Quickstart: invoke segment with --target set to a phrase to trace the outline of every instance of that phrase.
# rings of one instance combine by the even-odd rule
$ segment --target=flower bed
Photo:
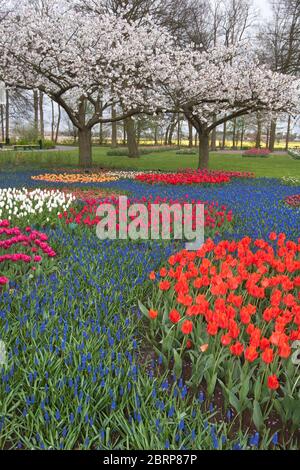
[[[146,173],[136,176],[135,180],[153,185],[154,184],[180,185],[203,184],[207,184],[211,185],[216,184],[221,184],[230,182],[232,178],[250,178],[254,176],[252,173],[240,172],[227,172],[219,171],[197,170],[188,169],[175,173],[160,173],[146,174]]]
[[[79,183],[104,183],[114,181],[121,179],[133,179],[144,172],[134,171],[110,170],[98,172],[95,170],[92,172],[83,173],[78,171],[65,172],[57,173],[48,173],[34,176],[30,177],[35,181],[44,181],[56,183],[64,183],[68,184]]]
[[[0,255],[1,270],[2,274],[0,278],[0,286],[8,283],[11,277],[14,280],[21,274],[30,270],[36,270],[36,266],[43,261],[43,258],[52,258],[56,256],[56,252],[51,247],[48,243],[48,238],[46,234],[39,232],[28,227],[23,231],[18,227],[11,227],[8,220],[2,220],[0,223],[0,249],[5,253]]]
[[[289,186],[299,186],[300,188],[300,178],[291,176],[286,176],[281,178],[282,183]]]
[[[300,154],[299,150],[297,150],[293,149],[295,150],[290,150],[288,151],[288,155],[292,157],[295,160],[300,160]]]
[[[209,239],[198,252],[182,251],[171,256],[158,273],[152,272],[150,278],[154,283],[153,294],[146,308],[140,303],[141,311],[150,319],[151,339],[164,356],[166,365],[172,358],[175,372],[180,376],[188,355],[191,366],[190,382],[197,386],[205,381],[208,394],[212,395],[218,382],[222,388],[225,399],[239,413],[250,409],[258,430],[274,408],[279,413],[283,421],[290,419],[296,427],[300,425],[300,414],[293,411],[297,408],[299,388],[297,361],[292,358],[293,348],[300,339],[300,238],[297,243],[286,240],[285,234],[270,233],[271,244],[261,239],[251,240],[248,236],[238,242],[222,241],[216,244]],[[274,249],[275,239],[278,243]]]
[[[79,187],[81,188],[60,188],[60,192],[62,192],[68,195],[72,194],[76,200],[87,201],[93,200],[98,201],[108,197],[117,197],[119,191],[112,190],[104,188],[103,189],[91,188]],[[52,189],[47,189],[50,190]]]
[[[300,205],[300,194],[296,194],[298,195],[289,196],[284,199],[284,202],[290,206],[295,207],[299,207]]]
[[[271,151],[267,149],[256,148],[252,148],[248,150],[246,150],[243,154],[242,153],[243,157],[256,157],[263,158],[268,157],[271,155]]]
[[[57,215],[59,212],[67,210],[76,199],[72,194],[63,192],[56,190],[45,190],[37,189],[35,190],[8,188],[6,189],[0,189],[0,219],[7,219],[14,223],[18,223],[22,222],[30,225],[31,223],[38,224],[45,224],[57,219]]]
[[[58,216],[68,224],[72,224],[94,226],[98,224],[101,219],[96,213],[98,208],[108,203],[113,205],[116,209],[117,221],[117,231],[119,227],[118,219],[123,216],[119,212],[119,197],[108,197],[100,201],[97,199],[85,200],[82,208],[78,210],[77,208],[71,208]],[[232,211],[228,210],[225,205],[219,206],[218,203],[193,200],[189,203],[193,205],[192,222],[193,229],[195,229],[196,213],[196,204],[204,203],[204,223],[206,235],[218,235],[222,229],[231,228],[232,216]],[[181,206],[183,214],[184,205],[187,203],[184,199],[171,200],[166,198],[155,197],[157,198],[148,200],[145,198],[139,199],[127,198],[127,204],[128,208],[132,204],[142,204],[146,206],[149,215],[147,228],[150,228],[151,220],[151,204],[166,204],[170,205],[177,204]],[[173,228],[174,218],[171,217],[171,231],[173,234]],[[131,220],[129,216],[126,222],[130,223]]]
[[[113,181],[117,180],[118,178],[107,173],[65,173],[59,174],[50,173],[34,176],[31,178],[36,181],[41,181],[65,183],[88,183],[95,182],[99,183]]]
[[[227,346],[221,343],[221,327],[215,336],[206,332],[207,322],[205,316],[187,316],[188,306],[181,304],[174,306],[178,294],[167,300],[174,287],[173,279],[155,272],[164,260],[171,259],[179,248],[175,242],[148,241],[100,240],[96,237],[95,214],[103,189],[131,192],[131,202],[178,201],[182,203],[203,200],[207,209],[212,205],[211,221],[216,223],[206,229],[213,236],[241,240],[245,235],[266,239],[270,231],[284,232],[298,246],[300,212],[278,202],[298,191],[279,180],[267,179],[233,180],[231,184],[198,186],[146,185],[124,178],[103,185],[69,184],[70,192],[81,199],[89,195],[88,201],[76,201],[61,216],[61,223],[50,224],[45,222],[49,243],[61,255],[54,259],[40,252],[42,262],[4,261],[0,266],[7,267],[0,276],[0,338],[7,350],[7,364],[1,368],[0,395],[0,448],[27,449],[161,449],[288,449],[299,448],[297,416],[300,402],[295,400],[300,385],[294,378],[293,352],[288,358],[279,356],[279,345],[269,343],[275,360],[269,365],[262,359],[263,349],[257,348],[259,356],[252,362],[246,359],[244,350],[241,356],[233,356],[230,348],[237,340],[247,349],[250,338],[241,319],[241,309],[249,304],[256,305],[256,312],[249,316],[257,329],[270,302],[272,289],[283,290],[283,286],[266,287],[265,299],[250,297],[246,279],[233,293],[232,302],[226,302],[226,310],[232,305],[237,313],[235,319],[241,331],[239,337]],[[223,263],[222,276],[226,271],[219,249],[206,254],[202,260],[210,260],[218,272],[209,274],[210,286],[198,288],[197,295],[206,295],[207,301],[215,307],[222,307],[218,302],[230,295],[212,294],[211,289],[218,289],[219,264]],[[7,173],[0,182],[1,186],[34,187],[42,183],[31,181],[32,172]],[[273,277],[268,260],[256,268],[247,249],[246,268],[250,274],[269,269],[261,278]],[[174,309],[193,323],[192,333],[183,334],[181,327],[185,319],[172,324],[167,315]],[[168,270],[182,265],[183,271],[192,270],[192,262],[199,268],[200,257],[190,262],[184,257],[173,266],[163,265]],[[287,318],[291,310],[294,316],[287,328],[289,339],[292,330],[296,331],[294,308],[287,306],[281,317]],[[152,302],[147,303],[145,322],[137,308],[137,298],[146,301],[150,294]],[[21,244],[10,247],[11,253],[34,254]],[[278,274],[294,279],[299,274],[290,272],[293,263],[287,260],[284,264],[288,272]],[[270,338],[273,319],[262,330],[262,337]],[[162,330],[161,313],[165,306],[167,311],[165,327],[169,330]],[[168,281],[172,284],[169,290],[158,289],[160,281]],[[282,293],[283,300],[291,293],[296,298],[299,288]],[[263,250],[252,242],[249,250],[255,253]],[[226,207],[234,208],[234,226],[230,223],[231,215]],[[243,307],[235,307],[233,301],[239,302],[238,296],[243,296]],[[241,251],[230,253],[234,260],[240,261]],[[288,241],[289,253],[286,258],[292,260],[292,246]],[[271,355],[268,349],[263,359],[270,360]],[[230,266],[236,279],[237,266]],[[177,313],[173,310],[171,318],[176,322]],[[188,323],[183,330],[187,333],[191,328]],[[189,278],[188,282],[191,286],[196,278]],[[149,273],[156,282],[149,283]],[[54,219],[58,222],[57,212],[53,211]],[[225,212],[216,218],[215,212]],[[9,289],[4,286],[10,278]],[[293,259],[300,259],[298,251]],[[173,350],[170,342],[174,334]],[[102,202],[111,202],[107,196]],[[169,288],[166,282],[160,287]],[[225,283],[234,282],[228,278]]]

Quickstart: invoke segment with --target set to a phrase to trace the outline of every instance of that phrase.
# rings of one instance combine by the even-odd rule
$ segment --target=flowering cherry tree
[[[157,100],[156,93],[153,87],[146,86],[151,80],[151,68],[144,65],[148,63],[155,51],[165,48],[170,39],[149,20],[140,25],[133,21],[129,22],[122,16],[117,16],[110,12],[96,11],[92,8],[84,11],[78,8],[79,2],[48,0],[39,3],[26,0],[20,0],[12,9],[7,8],[6,14],[0,24],[0,78],[9,87],[41,90],[65,110],[73,124],[78,129],[79,141],[79,158],[81,166],[86,167],[92,165],[91,144],[91,130],[96,124],[122,120],[138,113],[147,105],[147,111],[153,109]],[[111,116],[111,107],[117,108],[120,112]]]
[[[293,77],[271,71],[264,66],[260,66],[256,57],[252,55],[249,48],[240,46],[234,47],[217,46],[206,52],[200,53],[191,47],[184,49],[173,48],[160,56],[153,64],[152,74],[157,76],[156,87],[162,91],[161,106],[182,112],[197,131],[199,136],[199,168],[207,168],[209,159],[209,135],[211,131],[225,122],[253,112],[263,112],[275,115],[282,112],[296,114],[299,109],[299,80]]]

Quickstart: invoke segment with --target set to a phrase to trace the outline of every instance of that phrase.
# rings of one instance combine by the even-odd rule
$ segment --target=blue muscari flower
[[[60,413],[59,410],[56,410],[55,417],[57,421],[59,421],[61,416],[60,417]]]
[[[184,419],[181,419],[178,426],[179,431],[183,431],[185,426],[184,421]]]
[[[259,433],[257,432],[250,438],[249,445],[253,447],[258,447],[259,441]]]
[[[188,391],[187,393],[187,388],[188,387],[184,386],[181,393],[181,398],[184,399],[185,399],[185,396],[186,398]]]
[[[205,399],[205,396],[203,392],[201,391],[200,391],[198,400],[199,400],[200,403],[203,403]]]
[[[239,442],[237,444],[236,442],[233,446],[232,450],[241,450],[241,446]]]
[[[4,421],[5,419],[3,415],[0,419],[0,431],[1,433],[4,423]]]
[[[210,431],[213,444],[214,449],[218,449],[219,445],[219,443],[217,437],[215,433],[215,427],[213,426],[212,425]]]
[[[166,440],[165,445],[165,449],[169,449],[170,447],[170,445],[169,440]]]
[[[175,412],[175,407],[172,405],[169,410],[168,413],[168,417],[171,418],[172,418]]]
[[[272,439],[272,443],[275,447],[278,443],[278,432],[277,432],[273,435]]]

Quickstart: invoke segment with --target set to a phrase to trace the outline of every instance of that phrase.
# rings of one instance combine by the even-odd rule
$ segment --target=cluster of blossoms
[[[159,183],[171,185],[176,185],[205,184],[221,184],[230,182],[232,178],[249,178],[254,177],[254,173],[242,172],[212,171],[188,169],[186,170],[182,170],[176,173],[158,173],[148,174],[144,173],[135,177],[135,179],[144,183],[153,184],[157,184]]]
[[[271,153],[272,152],[268,149],[256,148],[252,148],[248,150],[246,150],[243,154],[243,156],[254,157],[266,157],[270,155]]]
[[[109,171],[111,170],[99,171],[95,170],[92,172],[83,173],[77,170],[67,172],[63,171],[60,173],[49,173],[33,176],[31,178],[36,181],[44,181],[56,183],[100,183],[114,181],[121,179],[134,179],[145,172],[133,171],[127,171],[117,170]],[[151,174],[151,172],[147,172],[147,174]]]
[[[171,256],[168,261],[168,266],[160,268],[158,288],[166,297],[164,303],[150,309],[149,316],[159,322],[165,317],[171,326],[178,323],[178,334],[190,335],[189,346],[197,348],[201,351],[212,350],[216,345],[228,348],[232,356],[243,357],[244,361],[258,365],[266,364],[273,373],[268,377],[267,384],[270,389],[277,389],[279,385],[277,374],[282,372],[283,360],[291,357],[293,341],[300,340],[300,256],[300,238],[297,243],[287,240],[284,234],[277,235],[273,232],[269,235],[272,243],[259,239],[244,238],[238,242],[225,240],[215,244],[210,238],[197,252],[182,251]],[[157,276],[153,271],[149,278],[155,281]],[[277,240],[276,250],[271,245]]]
[[[98,188],[88,189],[82,188],[84,187],[78,188],[74,187],[76,188],[60,188],[60,191],[66,194],[72,194],[76,199],[77,200],[87,201],[94,200],[99,200],[103,199],[109,195],[109,196],[113,197],[117,197],[115,193],[108,189]]]
[[[36,218],[40,217],[48,221],[53,212],[56,216],[58,212],[67,210],[76,198],[71,194],[67,194],[58,190],[51,190],[51,191],[39,189],[31,190],[24,188],[20,189],[12,188],[8,188],[4,189],[0,189],[0,220],[6,218],[9,220],[17,220],[25,218],[29,221],[30,219],[37,220]]]
[[[294,150],[289,150],[288,153],[293,159],[298,160],[300,159],[300,151],[296,149],[292,149]]]
[[[0,263],[5,267],[1,270],[8,272],[11,270],[13,264],[25,263],[26,265],[30,265],[33,270],[35,270],[34,264],[41,262],[44,255],[49,258],[55,257],[56,253],[47,242],[48,238],[47,235],[36,230],[31,229],[31,227],[26,227],[24,234],[19,227],[10,227],[10,223],[7,219],[0,221],[0,249],[6,253],[0,255]],[[9,278],[5,276],[0,276],[0,286],[9,283]]]
[[[293,207],[299,207],[300,205],[300,194],[296,194],[298,195],[287,196],[284,200],[285,203]]]
[[[43,181],[59,183],[93,183],[98,182],[96,183],[108,182],[113,181],[118,179],[117,177],[112,175],[107,172],[103,172],[99,173],[65,173],[59,174],[53,173],[43,174],[35,176],[32,176],[32,179],[38,181]]]
[[[143,204],[147,209],[149,216],[147,222],[147,227],[150,228],[151,224],[151,213],[153,204],[158,205],[166,204],[170,207],[174,204],[178,204],[183,209],[186,204],[191,204],[193,209],[192,212],[192,228],[195,229],[196,219],[196,204],[204,204],[204,227],[208,230],[212,230],[215,235],[219,234],[219,230],[224,224],[232,222],[232,211],[228,210],[225,205],[219,206],[217,202],[207,202],[192,200],[187,203],[184,198],[175,200],[168,198],[162,198],[158,196],[154,198],[127,198],[127,209],[133,204]],[[84,205],[80,211],[72,207],[67,211],[59,215],[59,219],[64,219],[67,224],[74,224],[92,226],[97,225],[102,218],[96,215],[97,210],[101,205],[112,204],[115,208],[117,219],[116,229],[119,230],[119,221],[125,216],[128,223],[133,219],[126,211],[125,215],[120,208],[118,197],[108,197],[100,201],[97,199],[86,200]],[[171,233],[173,233],[173,225],[176,218],[176,212],[173,219],[171,216]],[[160,223],[162,219],[162,215],[160,212]],[[182,217],[184,210],[182,210],[180,217]]]
[[[281,178],[281,180],[285,185],[292,186],[299,186],[300,188],[300,178],[298,177],[289,176],[285,176]]]

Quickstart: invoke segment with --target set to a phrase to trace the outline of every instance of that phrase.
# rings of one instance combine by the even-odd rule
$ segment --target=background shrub
[[[270,150],[266,149],[256,148],[252,148],[250,149],[245,151],[243,154],[244,157],[255,157],[264,158],[270,156],[271,153]]]

